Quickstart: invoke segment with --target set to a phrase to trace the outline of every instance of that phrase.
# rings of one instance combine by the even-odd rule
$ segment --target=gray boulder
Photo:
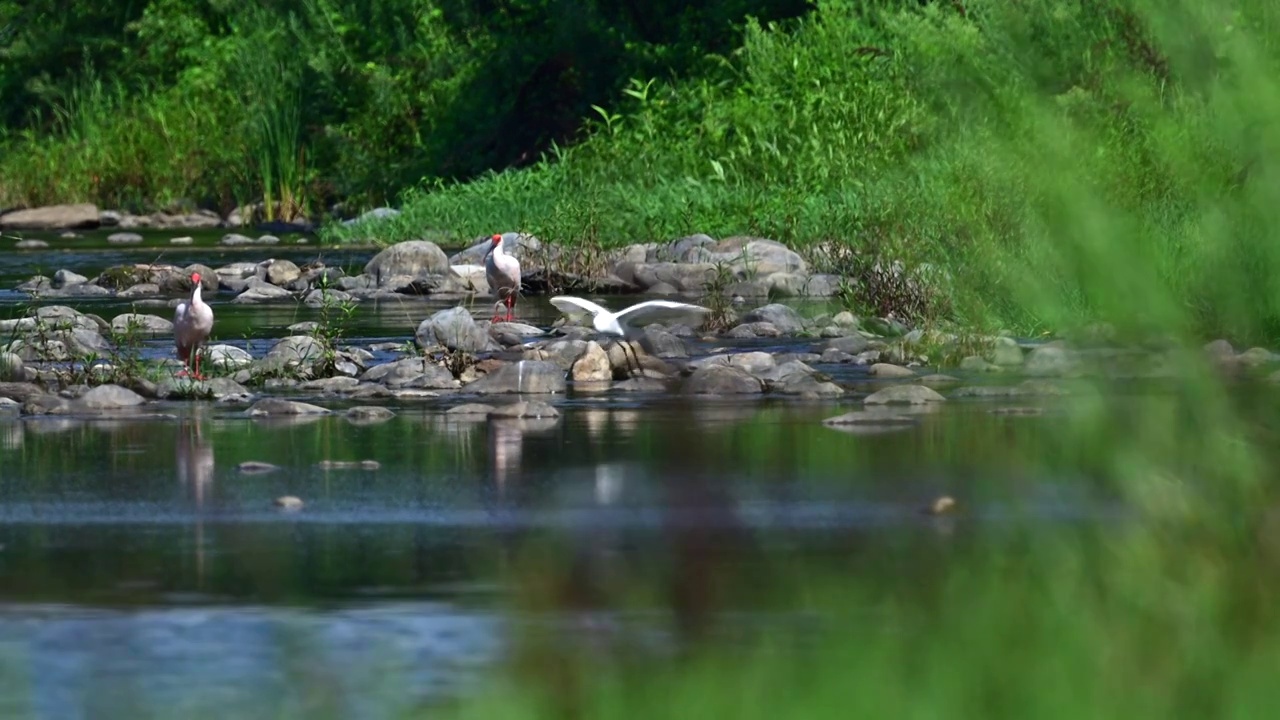
[[[377,286],[382,286],[392,278],[398,276],[408,276],[415,277],[422,274],[443,275],[449,271],[449,259],[435,243],[423,240],[414,240],[394,244],[380,252],[365,265],[364,272],[373,278]]]
[[[465,307],[455,307],[439,311],[420,323],[414,336],[419,346],[424,348],[443,347],[453,351],[476,353],[496,347],[496,343],[492,339],[475,321]]]
[[[325,415],[332,413],[328,409],[311,404],[277,398],[268,398],[257,401],[244,412],[250,417],[275,416]]]
[[[135,407],[143,404],[147,401],[139,394],[129,389],[116,385],[103,385],[92,388],[77,400],[78,406],[86,410],[99,411]]]
[[[685,394],[712,395],[738,395],[763,393],[765,389],[764,384],[761,380],[740,367],[720,364],[709,364],[695,370],[683,383],[682,389]]]
[[[40,230],[95,228],[100,225],[99,210],[94,204],[87,204],[56,205],[11,211],[0,215],[0,229],[11,230],[17,229]]]
[[[898,404],[917,405],[944,402],[946,398],[929,387],[922,385],[893,385],[871,394],[864,399],[864,403],[868,405]]]
[[[771,324],[785,335],[793,335],[803,331],[805,324],[803,318],[793,309],[785,305],[775,303],[763,306],[750,311],[743,316],[743,321],[748,323],[759,322],[766,322]]]
[[[466,390],[479,394],[508,394],[512,393],[531,394],[540,394],[563,393],[566,389],[565,373],[560,367],[551,362],[522,360],[507,364],[466,386]]]
[[[142,336],[159,336],[171,334],[174,329],[173,323],[168,319],[154,315],[135,313],[124,313],[113,318],[111,322],[111,328],[114,333],[121,334],[136,334]]]

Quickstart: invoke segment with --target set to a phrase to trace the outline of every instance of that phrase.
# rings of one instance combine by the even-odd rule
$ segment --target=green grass
[[[0,201],[13,206],[36,206],[66,202],[96,202],[105,207],[140,210],[150,207],[193,209],[198,199],[228,210],[236,205],[236,190],[242,186],[238,157],[228,150],[229,103],[219,111],[209,109],[200,97],[180,90],[158,93],[142,101],[132,96],[119,84],[89,71],[83,80],[61,95],[53,104],[55,115],[50,134],[27,130],[6,140],[0,135]]]
[[[588,141],[554,152],[536,167],[450,186],[436,181],[406,192],[400,218],[330,231],[334,237],[372,237],[391,242],[434,230],[471,237],[518,228],[561,243],[611,246],[671,239],[691,233],[764,235],[809,248],[834,241],[877,257],[940,265],[956,279],[955,315],[969,324],[989,324],[1028,333],[1104,319],[1123,326],[1271,341],[1280,339],[1275,244],[1269,240],[1277,218],[1269,154],[1280,138],[1274,115],[1277,104],[1276,10],[1266,3],[1071,3],[1031,0],[1023,3],[972,2],[963,16],[947,3],[904,9],[896,3],[819,2],[815,12],[790,27],[749,25],[743,48],[722,60],[720,71],[678,82],[632,82],[618,114],[603,110]]]

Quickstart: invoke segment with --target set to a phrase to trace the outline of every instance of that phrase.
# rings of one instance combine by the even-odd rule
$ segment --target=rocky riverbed
[[[396,243],[376,255],[357,273],[315,262],[299,265],[287,259],[240,262],[216,268],[155,263],[138,263],[111,267],[90,278],[65,268],[48,275],[33,275],[15,289],[43,299],[109,297],[136,300],[170,297],[190,289],[189,275],[196,270],[203,274],[205,292],[227,294],[234,303],[257,303],[293,299],[315,304],[428,295],[455,299],[490,294],[483,268],[487,238],[449,256],[434,242],[421,240]],[[662,244],[637,244],[595,256],[518,233],[505,233],[507,247],[522,263],[524,293],[542,294],[550,292],[645,293],[655,296],[700,295],[712,290],[742,303],[746,299],[772,297],[831,297],[840,291],[841,278],[833,274],[812,272],[805,258],[777,241],[739,236],[718,241],[701,234]],[[280,241],[273,236],[250,237],[229,232],[219,240],[223,246],[274,244]],[[107,236],[109,243],[121,233]]]
[[[653,393],[745,398],[768,396],[803,400],[853,400],[867,407],[929,407],[950,399],[983,398],[1011,401],[1066,393],[1061,380],[1082,377],[1169,379],[1175,366],[1171,346],[1123,347],[1098,328],[1074,341],[1035,342],[909,327],[891,318],[859,318],[848,312],[803,314],[780,300],[797,295],[830,295],[845,279],[812,272],[802,255],[770,239],[692,236],[664,244],[633,245],[593,260],[522,234],[505,235],[524,267],[530,296],[551,292],[638,293],[714,299],[711,320],[703,327],[649,325],[633,343],[609,338],[562,318],[548,326],[485,320],[491,303],[482,264],[487,242],[481,241],[451,255],[430,241],[409,241],[387,247],[352,274],[318,261],[300,265],[282,258],[222,265],[118,264],[89,277],[68,269],[29,278],[17,287],[38,302],[23,315],[0,321],[0,408],[27,415],[145,411],[155,401],[200,398],[245,405],[252,416],[328,413],[315,398],[398,402],[455,397],[474,414],[477,399],[607,393]],[[177,361],[141,351],[143,343],[169,340],[171,308],[191,291],[191,273],[198,271],[213,306],[292,302],[329,309],[330,319],[297,324],[257,356],[241,346],[213,340],[203,353],[210,380],[176,378]],[[364,301],[423,295],[458,303],[422,318],[411,337],[368,344],[343,340],[331,313],[350,310]],[[1207,345],[1204,352],[1220,369],[1280,381],[1275,353],[1261,347],[1239,352],[1224,340]],[[57,301],[108,297],[129,300],[133,309],[107,318]],[[556,412],[541,401],[499,411],[543,417]],[[279,398],[305,395],[310,405]]]

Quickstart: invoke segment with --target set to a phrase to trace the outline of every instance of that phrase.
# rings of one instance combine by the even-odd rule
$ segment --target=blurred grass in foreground
[[[731,568],[707,563],[725,537],[703,528],[671,527],[663,541],[672,552],[661,568],[611,567],[613,595],[582,605],[583,587],[596,587],[560,542],[526,549],[517,568],[515,609],[524,614],[656,609],[683,652],[658,658],[602,643],[583,620],[581,632],[527,632],[508,668],[494,675],[489,688],[450,709],[456,717],[849,717],[873,713],[890,717],[1256,717],[1280,697],[1272,672],[1280,653],[1280,515],[1273,510],[1277,395],[1224,394],[1206,374],[1191,374],[1179,393],[1134,403],[1113,390],[1067,403],[1065,416],[1017,422],[1053,422],[1054,434],[1043,443],[1044,458],[1023,457],[1027,473],[1043,483],[1046,470],[1066,462],[1096,481],[1067,495],[1100,499],[1096,515],[1075,522],[1034,510],[1010,483],[1002,495],[986,480],[956,490],[962,503],[974,499],[958,518],[924,518],[914,530],[868,527],[831,557],[790,555],[785,542],[764,548],[760,562]],[[749,627],[763,616],[782,621],[747,641],[725,642],[709,629],[719,622]],[[1106,513],[1108,497],[1119,502],[1120,515]],[[999,519],[1001,505],[1016,519]]]

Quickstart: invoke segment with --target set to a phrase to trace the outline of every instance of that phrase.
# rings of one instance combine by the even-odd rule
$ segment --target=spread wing
[[[617,313],[618,322],[637,327],[653,323],[669,323],[674,322],[687,323],[695,326],[701,323],[705,314],[712,312],[706,307],[666,300],[649,300],[631,306]]]
[[[607,310],[601,306],[584,299],[568,296],[557,296],[550,299],[551,304],[564,313],[569,316],[586,314],[594,317],[595,316],[602,313],[608,314]]]

